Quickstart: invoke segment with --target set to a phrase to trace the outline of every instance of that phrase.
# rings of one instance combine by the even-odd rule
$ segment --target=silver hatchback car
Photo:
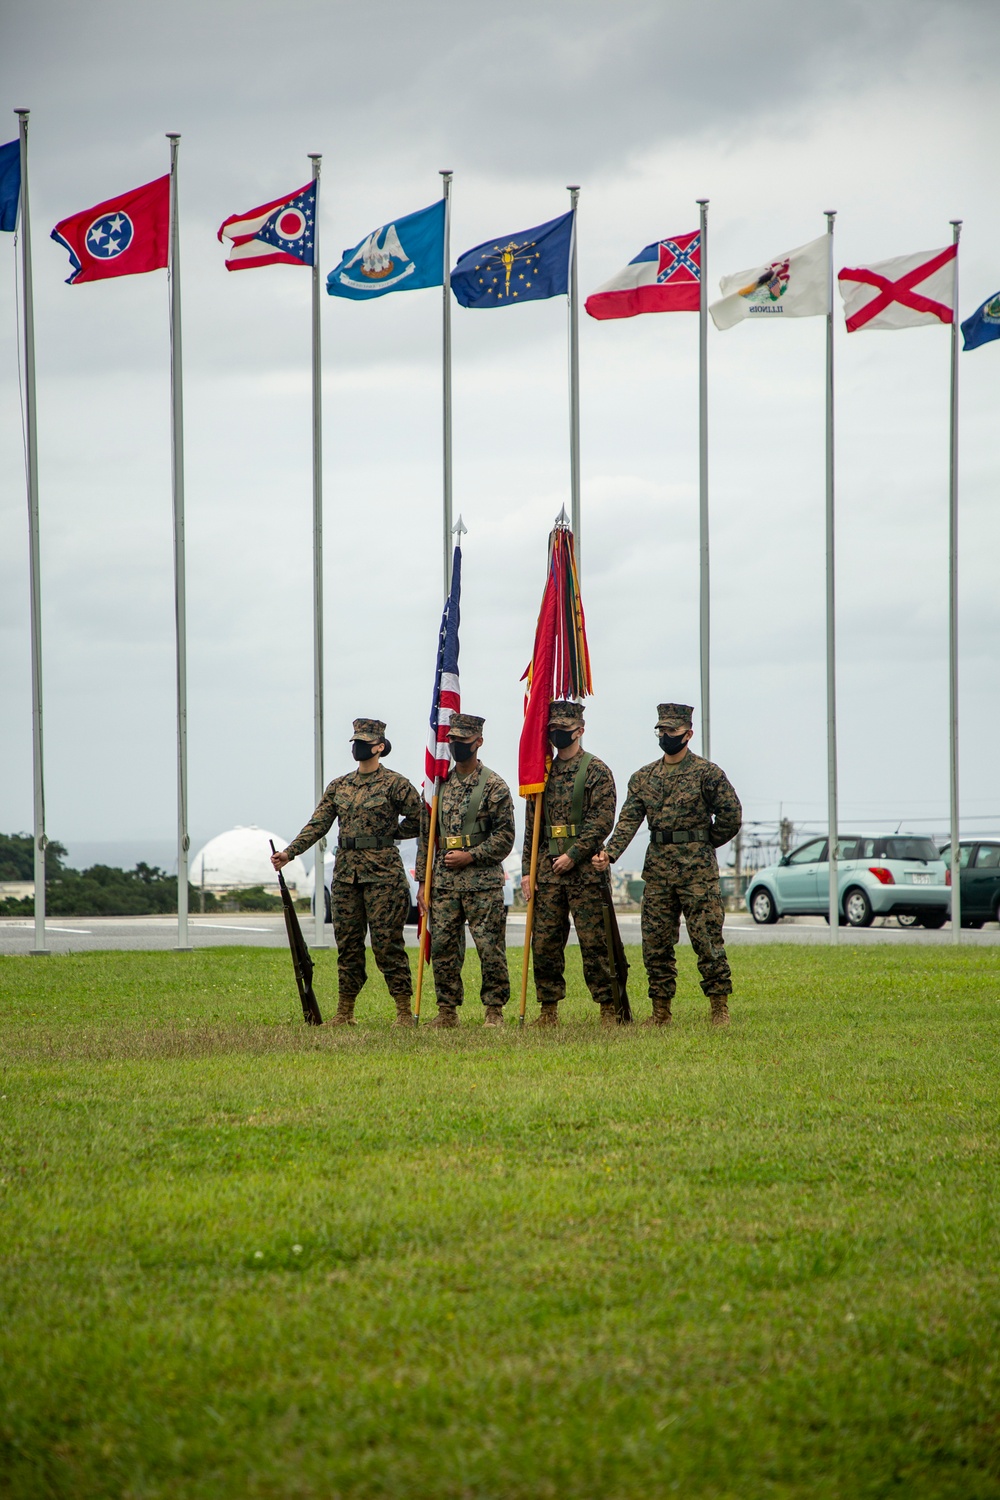
[[[927,928],[941,928],[950,914],[950,873],[933,840],[920,835],[898,834],[842,835],[838,842],[838,883],[841,924],[867,928],[876,916],[897,916],[909,925],[915,922]],[[828,915],[829,867],[827,838],[818,836],[783,857],[779,863],[760,870],[751,880],[746,895],[746,907],[758,924],[773,923],[788,915]]]

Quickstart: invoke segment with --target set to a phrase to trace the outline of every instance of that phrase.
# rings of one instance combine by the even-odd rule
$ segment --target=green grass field
[[[571,996],[560,1032],[484,1031],[477,1001],[459,1033],[395,1032],[380,979],[362,995],[356,1031],[305,1029],[285,952],[253,950],[0,959],[0,1494],[11,1497],[444,1497],[465,1500],[577,1497],[983,1497],[1000,1495],[1000,1294],[997,1175],[998,951],[928,948],[774,948],[736,949],[733,1026],[712,1030],[687,948],[673,1030],[600,1032],[571,951]],[[332,955],[317,970],[320,1000],[332,1015]]]

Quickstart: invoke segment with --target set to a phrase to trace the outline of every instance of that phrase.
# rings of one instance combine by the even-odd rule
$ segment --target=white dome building
[[[270,863],[270,840],[278,850],[285,848],[289,840],[253,825],[247,827],[239,826],[208,841],[191,861],[189,879],[191,884],[217,893],[234,889],[260,886],[278,892],[277,875]],[[283,870],[286,882],[293,892],[303,896],[311,890],[311,881],[300,858],[294,858]]]

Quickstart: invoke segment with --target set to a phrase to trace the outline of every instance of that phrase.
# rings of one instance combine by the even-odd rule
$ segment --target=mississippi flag
[[[68,250],[73,269],[67,284],[75,284],[123,275],[138,274],[166,267],[168,262],[170,179],[168,175],[74,215],[58,223],[50,236]]]
[[[921,252],[876,263],[868,267],[842,269],[838,275],[848,331],[867,329],[893,330],[936,323],[952,324],[957,246],[953,244],[937,251]]]
[[[586,313],[597,319],[627,318],[644,313],[699,310],[701,274],[701,243],[700,230],[649,244],[625,268],[585,300]]]
[[[244,213],[230,216],[218,229],[218,241],[230,240],[231,247],[225,261],[226,268],[231,271],[273,264],[313,265],[315,254],[315,231],[317,183],[313,181],[284,197]]]
[[[451,591],[442,616],[425,760],[424,796],[427,804],[431,805],[437,783],[446,779],[453,763],[448,741],[451,712],[460,712],[459,657],[459,638],[461,575],[461,548],[457,544],[454,550]]]

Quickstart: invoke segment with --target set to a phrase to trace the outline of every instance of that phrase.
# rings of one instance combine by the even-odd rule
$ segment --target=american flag
[[[459,637],[461,574],[461,548],[457,544],[454,550],[451,590],[442,615],[425,760],[424,798],[431,805],[437,783],[446,778],[453,763],[448,743],[450,713],[460,711],[459,658]]]

